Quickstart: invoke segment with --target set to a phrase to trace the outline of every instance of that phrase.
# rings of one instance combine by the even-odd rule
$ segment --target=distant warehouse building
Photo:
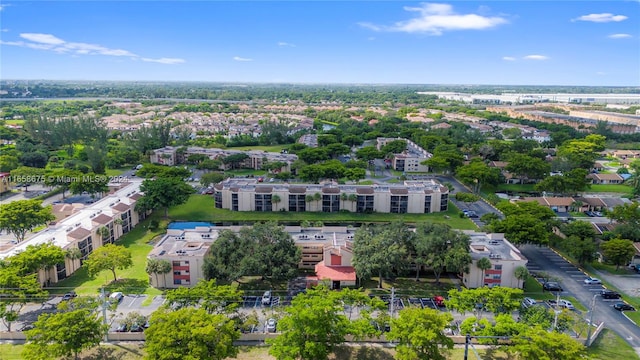
[[[434,180],[416,181],[406,181],[402,184],[370,185],[340,185],[330,182],[319,184],[271,184],[259,183],[255,179],[235,178],[230,178],[214,186],[214,200],[216,208],[238,211],[279,211],[302,212],[306,211],[325,212],[334,212],[345,211],[361,213],[427,213],[447,211],[449,189]]]

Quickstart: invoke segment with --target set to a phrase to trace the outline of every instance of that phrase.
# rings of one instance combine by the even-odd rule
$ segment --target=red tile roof
[[[354,267],[350,266],[328,266],[321,262],[315,265],[315,270],[317,278],[322,280],[327,279],[334,281],[356,281],[356,275]]]

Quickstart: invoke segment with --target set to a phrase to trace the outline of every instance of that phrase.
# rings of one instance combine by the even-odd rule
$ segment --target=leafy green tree
[[[0,172],[9,172],[19,167],[19,162],[17,157],[9,155],[0,155]]]
[[[549,163],[541,159],[532,157],[525,154],[513,154],[510,158],[508,164],[505,169],[519,177],[521,181],[527,179],[535,180],[545,178],[551,169]]]
[[[178,288],[167,291],[166,300],[167,304],[173,308],[182,308],[199,305],[210,314],[234,314],[242,301],[243,292],[230,285],[219,285],[215,279],[207,280],[201,280],[193,288]]]
[[[407,142],[404,140],[393,140],[384,145],[381,149],[381,153],[382,152],[386,154],[399,154],[403,152],[407,149]]]
[[[411,237],[411,234],[403,223],[394,223],[390,226],[386,225],[361,226],[355,233],[353,244],[353,265],[356,271],[357,276],[361,279],[367,279],[374,275],[378,275],[379,279],[378,284],[379,288],[382,288],[383,275],[388,274],[395,269],[401,268],[407,254],[407,250],[406,245]]]
[[[308,164],[314,164],[329,159],[329,156],[327,150],[323,148],[307,148],[297,152],[298,157],[303,161]]]
[[[356,151],[356,155],[359,160],[368,161],[383,158],[383,154],[379,151],[377,149],[375,146],[365,146],[367,147],[363,147]]]
[[[396,349],[397,353],[395,358],[401,360],[412,360],[416,359],[435,360],[444,360],[447,358],[443,352],[443,349],[453,349],[453,340],[444,334],[444,330],[454,318],[451,314],[428,308],[422,309],[415,307],[409,307],[399,311],[399,317],[391,320],[391,329],[386,335],[387,339],[398,342]]]
[[[413,260],[416,264],[427,265],[432,269],[436,278],[436,283],[439,283],[442,272],[446,269],[450,271],[458,273],[465,272],[471,262],[471,258],[468,251],[470,239],[465,235],[452,229],[447,224],[431,223],[421,223],[417,226],[415,234],[411,240],[411,252],[414,256]]]
[[[614,220],[620,223],[633,225],[631,226],[636,227],[640,227],[640,203],[634,201],[630,203],[626,203],[622,205],[615,206],[612,211],[606,212],[606,215],[609,219]]]
[[[221,360],[231,357],[235,357],[238,353],[238,349],[232,343],[240,338],[240,333],[235,328],[235,323],[224,315],[207,313],[204,309],[185,308],[174,311],[160,310],[155,312],[150,319],[150,326],[145,332],[145,350],[147,354],[146,359],[153,360],[211,359]]]
[[[45,184],[49,186],[56,186],[63,190],[62,191],[63,198],[73,182],[81,180],[83,174],[79,171],[71,169],[66,169],[56,169],[50,172],[45,178]]]
[[[3,296],[0,297],[0,318],[8,331],[11,331],[11,324],[17,320],[21,310],[27,303],[47,296],[47,292],[41,289],[41,285],[38,281],[37,274],[31,274],[27,275],[21,274],[19,270],[10,266],[0,267],[0,291],[2,291]]]
[[[154,180],[147,179],[141,184],[140,189],[145,195],[136,202],[135,211],[143,212],[160,208],[164,208],[165,218],[168,218],[168,208],[185,203],[194,191],[193,188],[180,179],[176,178],[165,178],[161,177]]]
[[[225,176],[223,174],[215,172],[210,172],[203,174],[200,179],[200,184],[205,187],[207,187],[213,184],[216,184],[224,180]]]
[[[467,165],[460,166],[456,170],[456,176],[465,183],[472,186],[474,193],[478,193],[480,191],[482,184],[494,185],[498,184],[500,177],[500,169],[490,167],[482,161],[478,159],[474,159]]]
[[[12,269],[14,269],[21,275],[25,275],[37,273],[40,270],[47,270],[64,261],[66,252],[59,247],[51,243],[43,243],[36,245],[30,245],[23,251],[9,258],[9,263]]]
[[[514,269],[514,277],[520,281],[522,282],[522,286],[524,287],[525,283],[529,276],[530,276],[529,271],[525,266],[519,266]]]
[[[632,241],[628,240],[620,239],[612,239],[601,244],[601,248],[603,252],[603,254],[607,261],[615,265],[617,270],[620,265],[625,265],[630,262],[630,261],[635,254],[636,250]]]
[[[448,294],[448,299],[446,303],[447,307],[454,309],[459,312],[464,313],[470,311],[479,312],[483,309],[495,314],[509,313],[519,308],[523,293],[522,289],[515,289],[503,287],[494,287],[490,288],[485,286],[480,288],[459,290],[455,289],[450,290]]]
[[[222,159],[222,163],[230,165],[232,169],[234,169],[247,159],[250,157],[247,154],[243,153],[236,153],[238,154],[233,154],[225,157]]]
[[[24,241],[27,232],[31,231],[38,226],[46,224],[51,221],[56,220],[52,213],[52,206],[42,207],[42,200],[17,200],[0,206],[0,229],[12,233],[18,242]]]
[[[507,350],[518,355],[518,359],[525,360],[555,360],[559,359],[566,360],[577,360],[585,358],[586,351],[584,345],[578,342],[565,333],[554,332],[549,332],[538,327],[532,327],[518,336],[512,337],[513,345]]]
[[[78,181],[74,181],[70,183],[69,187],[70,191],[74,194],[80,194],[86,192],[90,194],[101,194],[108,191],[108,179],[106,176],[93,173],[89,173],[83,175]]]
[[[24,166],[21,166],[10,171],[11,177],[15,183],[21,184],[25,187],[25,191],[29,189],[27,187],[35,183],[40,183],[44,180],[46,171],[44,169],[40,168]]]
[[[269,353],[279,360],[292,359],[322,360],[327,359],[336,346],[344,342],[349,329],[349,320],[342,314],[343,308],[342,304],[333,297],[326,288],[322,288],[310,289],[306,293],[300,294],[293,300],[291,306],[285,308],[285,314],[278,323],[279,336],[273,339],[267,339],[266,341],[270,346]]]
[[[88,273],[92,276],[94,276],[98,273],[104,270],[109,270],[113,273],[114,281],[117,281],[116,270],[123,270],[133,266],[131,251],[122,246],[111,244],[107,244],[94,250],[83,263],[87,268]]]
[[[97,312],[87,308],[65,312],[59,312],[51,314],[46,313],[39,316],[32,330],[26,331],[27,343],[23,351],[23,357],[28,360],[44,360],[63,356],[67,357],[72,356],[76,359],[81,351],[95,347],[99,344],[107,330]]]

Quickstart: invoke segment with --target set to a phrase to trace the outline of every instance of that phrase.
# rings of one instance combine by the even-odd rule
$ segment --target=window
[[[234,211],[238,211],[239,206],[238,203],[238,195],[239,194],[236,193],[232,194],[232,206],[231,210]]]
[[[303,194],[298,195],[294,194],[290,194],[289,197],[289,211],[296,212],[303,212],[306,210],[306,206],[305,195]]]
[[[322,207],[323,205],[322,211],[325,212],[339,212],[340,208],[340,196],[338,195],[322,195]]]
[[[502,270],[502,265],[495,265],[494,268],[496,270]]]
[[[272,195],[270,194],[255,194],[254,202],[255,210],[256,211],[272,211]]]
[[[358,195],[357,198],[357,203],[356,212],[361,213],[369,213],[374,211],[374,196],[372,195]]]
[[[395,165],[395,170],[398,171],[405,171],[405,160],[396,160]]]
[[[408,207],[408,197],[407,195],[404,195],[400,196],[391,196],[390,211],[390,213],[407,213]]]
[[[427,195],[425,196],[424,209],[424,213],[430,213],[431,211],[431,195]]]
[[[220,191],[216,191],[214,195],[214,198],[215,208],[219,208],[221,209],[223,205],[222,196],[222,192]]]
[[[442,194],[441,197],[440,211],[442,212],[448,210],[448,194]]]
[[[493,275],[492,278],[495,279],[501,279],[501,275],[497,274],[499,275]]]

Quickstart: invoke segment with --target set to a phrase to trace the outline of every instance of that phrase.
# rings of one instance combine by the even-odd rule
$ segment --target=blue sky
[[[640,1],[463,1],[441,2],[367,1],[179,1],[22,1],[0,0],[0,79],[203,81],[226,82],[360,83],[554,85],[640,86]]]

